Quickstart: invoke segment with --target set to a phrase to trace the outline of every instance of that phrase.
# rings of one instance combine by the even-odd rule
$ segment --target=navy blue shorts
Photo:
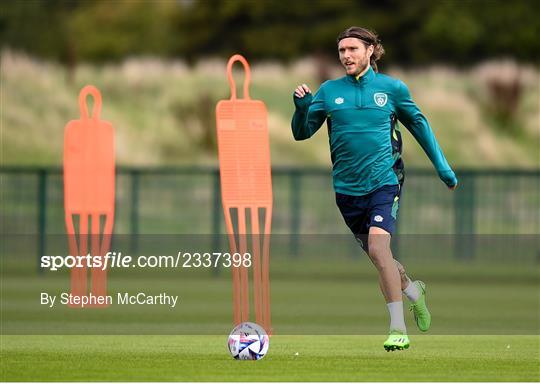
[[[401,190],[400,185],[386,185],[366,195],[360,196],[352,196],[339,193],[336,193],[336,203],[347,225],[358,240],[369,233],[369,228],[373,226],[378,227],[383,229],[391,234],[395,231],[397,215]]]

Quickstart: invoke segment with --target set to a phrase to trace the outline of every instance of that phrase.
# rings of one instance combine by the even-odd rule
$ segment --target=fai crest
[[[384,93],[375,93],[374,96],[374,100],[376,104],[380,107],[382,107],[386,105],[388,99],[386,94]]]

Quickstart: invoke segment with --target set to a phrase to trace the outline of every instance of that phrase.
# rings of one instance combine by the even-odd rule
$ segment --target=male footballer
[[[426,285],[420,281],[413,281],[406,275],[405,270],[393,257],[390,246],[391,236],[395,230],[400,197],[404,180],[404,166],[401,157],[402,143],[397,121],[402,123],[421,146],[433,164],[441,180],[452,190],[457,186],[456,176],[447,162],[426,118],[413,101],[406,85],[400,80],[378,73],[377,62],[385,52],[376,33],[364,28],[351,27],[340,33],[337,39],[339,58],[346,72],[344,77],[324,82],[314,96],[306,84],[299,85],[294,92],[295,111],[292,120],[292,132],[296,140],[308,140],[327,121],[333,172],[333,181],[337,205],[346,223],[378,270],[380,287],[386,301],[390,317],[389,337],[383,344],[387,351],[407,349],[409,345],[403,310],[402,293],[411,301],[411,308],[418,328],[425,333],[431,326],[431,316],[426,305]]]

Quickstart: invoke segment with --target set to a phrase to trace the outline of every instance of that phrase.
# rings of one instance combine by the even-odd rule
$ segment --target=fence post
[[[47,190],[47,173],[46,169],[38,169],[38,192],[37,197],[38,211],[37,218],[38,240],[38,272],[41,273],[43,272],[41,268],[41,256],[43,256],[45,252],[46,244],[46,212]]]
[[[455,191],[454,208],[455,258],[462,260],[470,260],[474,258],[475,248],[474,233],[475,235],[475,181],[476,175],[473,173],[465,173],[460,178],[460,183]]]
[[[131,184],[131,213],[130,217],[131,229],[131,249],[134,254],[138,254],[138,247],[139,225],[139,199],[140,177],[140,172],[137,170],[130,170]]]
[[[220,185],[220,173],[219,169],[215,169],[212,174],[213,174],[212,213],[212,226],[211,230],[212,236],[212,248],[215,252],[219,252],[221,245],[221,212]],[[216,276],[220,274],[220,267],[215,267],[217,268],[213,268],[213,274]]]
[[[213,172],[213,188],[212,211],[213,215],[212,216],[212,233],[217,236],[217,242],[219,245],[219,237],[221,226],[221,211],[220,188],[220,174],[218,169]]]
[[[290,188],[290,237],[291,235],[290,244],[290,251],[293,256],[297,256],[299,248],[299,240],[298,238],[300,230],[301,196],[301,191],[302,185],[301,181],[302,175],[298,170],[289,170]]]

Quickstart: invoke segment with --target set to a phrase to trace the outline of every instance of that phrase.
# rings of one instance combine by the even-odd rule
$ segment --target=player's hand
[[[440,178],[446,185],[450,190],[454,190],[456,189],[458,184],[458,180],[454,172],[450,169],[442,171],[438,173]]]
[[[312,92],[306,84],[301,84],[303,85],[300,85],[296,88],[294,93],[295,97],[300,98],[302,98],[307,94]]]
[[[297,87],[294,92],[293,99],[295,106],[298,110],[306,110],[310,105],[312,101],[313,97],[310,89],[306,84],[302,84]]]

